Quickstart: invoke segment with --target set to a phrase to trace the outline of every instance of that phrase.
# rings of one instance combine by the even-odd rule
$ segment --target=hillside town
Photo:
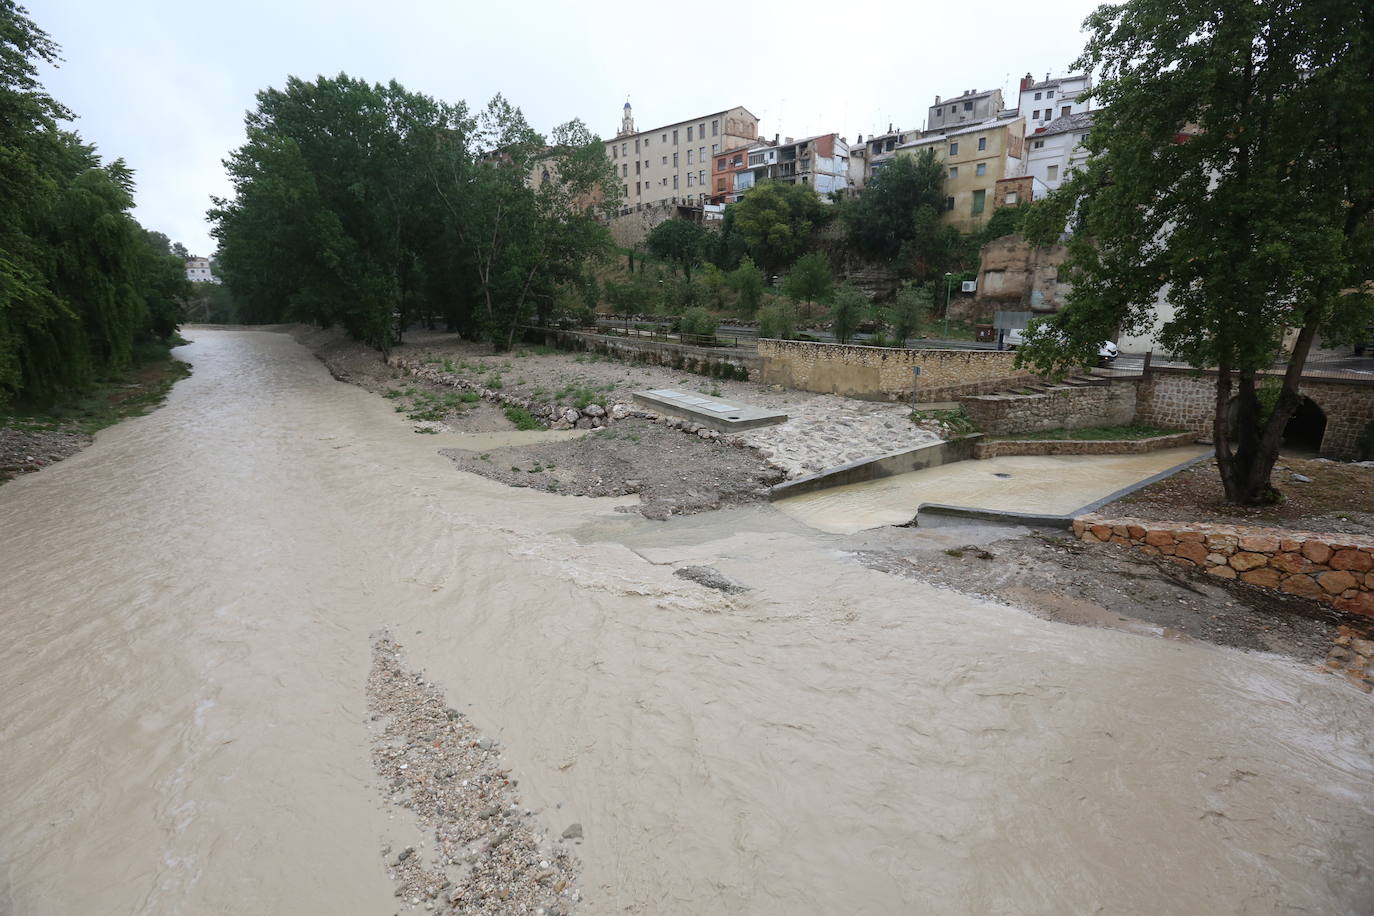
[[[745,51],[726,57],[672,8],[467,5],[408,0],[377,9],[284,0],[270,18],[218,16],[214,41],[187,41],[174,0],[50,1],[36,12],[0,3],[0,479],[0,913],[589,915],[594,914],[1369,914],[1374,896],[1374,178],[1374,30],[1368,0],[1130,0],[1099,6],[712,11],[708,25]],[[973,16],[988,23],[973,54],[963,40]]]

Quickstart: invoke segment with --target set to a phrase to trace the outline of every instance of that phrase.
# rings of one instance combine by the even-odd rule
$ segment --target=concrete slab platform
[[[786,422],[788,418],[787,414],[672,389],[657,389],[634,393],[634,401],[658,412],[689,418],[702,425],[720,432],[736,432]]]
[[[1021,456],[965,461],[805,494],[774,502],[778,510],[816,529],[846,535],[869,528],[906,523],[914,517],[919,506],[924,503],[1042,515],[1062,515],[1076,512],[1129,486],[1207,453],[1202,447],[1186,447],[1133,455],[1077,456]]]

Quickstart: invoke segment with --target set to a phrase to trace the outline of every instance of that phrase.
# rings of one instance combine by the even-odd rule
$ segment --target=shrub
[[[504,412],[506,416],[518,430],[525,431],[545,429],[544,424],[524,408],[512,405],[505,407]]]
[[[752,316],[758,309],[763,296],[764,280],[762,273],[751,259],[747,257],[727,276],[728,285],[735,291],[737,298],[737,306],[742,314]]]
[[[868,300],[858,288],[846,283],[835,291],[831,313],[832,317],[832,331],[839,342],[848,343],[852,338],[868,307]]]
[[[797,319],[796,309],[792,304],[779,302],[763,308],[759,313],[759,337],[777,339],[796,339],[796,334],[795,328]]]
[[[698,306],[686,310],[683,314],[681,321],[681,330],[683,334],[705,337],[714,337],[718,327],[718,321],[703,308]]]

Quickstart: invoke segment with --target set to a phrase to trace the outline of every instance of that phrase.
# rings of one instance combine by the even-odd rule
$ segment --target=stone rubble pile
[[[480,386],[414,359],[393,355],[389,359],[390,364],[432,384],[476,392],[479,396],[498,405],[523,408],[556,430],[605,428],[633,416],[720,444],[753,450],[790,480],[860,460],[940,441],[940,437],[930,430],[912,424],[907,406],[856,403],[836,398],[833,403],[818,401],[809,404],[805,414],[791,417],[787,422],[733,434],[722,433],[685,418],[654,413],[626,403],[575,405],[541,402]]]

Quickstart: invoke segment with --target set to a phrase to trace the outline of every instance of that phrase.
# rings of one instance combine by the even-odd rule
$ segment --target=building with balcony
[[[736,199],[751,187],[765,181],[773,181],[810,186],[826,201],[830,202],[835,192],[846,193],[850,187],[849,145],[842,136],[832,133],[798,140],[789,137],[770,146],[760,146],[748,149],[745,167],[734,174],[735,184],[733,189]]]
[[[701,204],[712,196],[713,159],[724,151],[746,146],[758,139],[758,118],[740,106],[642,131],[636,128],[630,102],[623,107],[621,128],[614,139],[606,142],[606,153],[620,179],[625,211],[633,211],[651,205]]]

